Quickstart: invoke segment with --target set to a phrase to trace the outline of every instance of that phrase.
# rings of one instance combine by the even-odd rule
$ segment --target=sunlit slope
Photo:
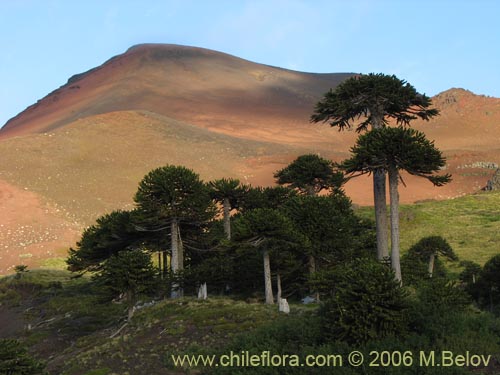
[[[89,117],[50,132],[6,139],[0,143],[0,178],[38,194],[53,202],[70,217],[81,224],[91,224],[97,216],[115,209],[131,207],[133,196],[141,179],[152,169],[167,164],[182,165],[195,170],[206,180],[224,177],[237,177],[245,181],[257,174],[259,168],[252,164],[258,161],[259,157],[275,157],[279,159],[283,155],[293,155],[304,151],[290,146],[247,140],[216,133],[148,112],[130,112],[117,112]]]

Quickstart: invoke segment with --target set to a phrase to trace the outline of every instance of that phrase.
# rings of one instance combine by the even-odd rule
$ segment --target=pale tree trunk
[[[380,261],[389,256],[388,246],[387,217],[386,188],[386,173],[382,170],[376,170],[373,175],[374,203],[375,211],[376,227],[377,249],[377,257]]]
[[[376,225],[377,249],[377,257],[380,261],[389,256],[388,246],[387,219],[386,187],[386,172],[383,170],[374,171],[373,178],[374,202]],[[377,109],[371,109],[370,111],[372,115],[372,129],[378,129],[384,127],[383,118],[383,114]]]
[[[173,218],[171,224],[171,269],[174,276],[180,271],[180,264],[179,260],[180,256],[179,251],[178,222],[176,218]],[[172,285],[171,298],[176,298],[180,297],[180,288],[177,282],[173,282]]]
[[[433,272],[435,260],[435,253],[431,253],[429,261],[428,269],[429,277],[432,278],[433,276]]]
[[[269,252],[266,248],[263,252],[264,273],[265,283],[265,296],[266,304],[273,304],[274,300],[272,286],[270,260]]]
[[[180,226],[181,225],[177,224],[177,231],[178,251],[178,271],[183,271],[184,269],[184,249],[180,231]],[[179,297],[183,297],[183,289],[179,287]]]
[[[309,255],[309,271],[310,275],[313,275],[316,271],[316,260],[314,256],[313,255]]]
[[[231,230],[230,213],[231,207],[230,203],[229,198],[224,198],[223,201],[223,214],[224,230],[227,240],[231,240]]]
[[[277,301],[279,302],[281,299],[282,293],[281,278],[279,272],[277,274]]]
[[[311,276],[317,271],[316,262],[316,260],[314,256],[313,255],[309,255],[309,272]],[[319,294],[318,292],[314,292],[311,288],[310,293],[314,293],[316,301],[319,301]]]
[[[396,168],[391,168],[389,171],[389,179],[390,201],[391,232],[391,261],[392,269],[394,270],[396,279],[402,284],[401,268],[400,263],[399,229],[399,194],[398,192],[399,174]]]

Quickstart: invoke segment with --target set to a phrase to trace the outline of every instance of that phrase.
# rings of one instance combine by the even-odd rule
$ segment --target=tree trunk
[[[399,232],[399,199],[398,186],[399,174],[396,168],[391,168],[389,172],[390,206],[391,228],[391,261],[392,269],[394,270],[396,279],[402,284],[402,280],[400,262]]]
[[[387,217],[386,188],[386,173],[382,170],[374,171],[373,178],[374,199],[376,226],[377,248],[377,257],[380,261],[389,256],[388,246]]]
[[[230,213],[231,207],[230,203],[229,198],[224,198],[223,201],[223,214],[224,230],[227,240],[231,240],[231,230]]]
[[[387,205],[386,200],[386,173],[384,170],[374,171],[373,178],[374,202],[376,225],[377,249],[377,259],[382,260],[389,257],[388,244]],[[384,127],[382,110],[378,108],[370,108],[370,112],[372,116],[372,129],[378,129]]]
[[[435,260],[435,253],[431,253],[429,261],[428,269],[429,277],[432,278],[433,276],[433,272]]]
[[[270,258],[269,253],[267,249],[266,248],[263,252],[264,273],[265,283],[265,296],[266,304],[273,304],[274,302],[271,277]]]
[[[277,301],[279,302],[281,298],[282,294],[281,279],[279,272],[277,274]]]
[[[316,271],[316,261],[314,256],[313,255],[309,255],[309,271],[310,275],[314,274]]]
[[[316,260],[314,256],[313,255],[309,255],[309,272],[311,276],[317,271],[316,262]],[[310,292],[310,293],[314,293],[316,301],[319,301],[319,294],[318,292],[314,292],[314,291],[311,287]]]
[[[180,269],[179,255],[179,245],[178,226],[178,222],[176,218],[173,218],[171,224],[171,270],[174,278]],[[178,282],[172,282],[171,298],[176,298],[180,297],[180,288]]]
[[[181,225],[177,224],[177,231],[178,251],[178,271],[183,271],[184,269],[184,249],[183,242],[181,236],[180,230],[180,226]],[[179,297],[183,297],[183,289],[179,287]]]
[[[184,269],[184,251],[183,242],[181,236],[180,230],[180,226],[177,223],[177,233],[178,253],[178,270],[181,271]]]

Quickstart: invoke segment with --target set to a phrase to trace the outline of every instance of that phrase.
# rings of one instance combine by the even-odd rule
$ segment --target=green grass
[[[39,268],[43,269],[62,270],[66,270],[68,266],[66,262],[66,258],[62,257],[54,257],[56,258],[52,258],[44,259]]]
[[[448,241],[461,260],[471,260],[482,265],[489,259],[500,252],[500,191],[473,195],[442,201],[428,201],[411,205],[404,205],[400,206],[401,249],[403,254],[421,238],[428,236],[442,236]],[[357,210],[360,216],[374,218],[373,208],[364,207]]]
[[[153,306],[137,311],[132,320],[119,336],[109,339],[109,335],[120,327],[120,322],[104,336],[97,332],[77,340],[78,353],[66,362],[64,374],[73,374],[83,370],[90,371],[96,368],[104,369],[111,368],[121,373],[126,370],[133,374],[135,370],[150,371],[166,370],[171,367],[170,354],[187,354],[214,353],[217,348],[223,348],[235,334],[250,331],[281,318],[277,311],[277,306],[268,306],[257,303],[250,303],[215,297],[205,301],[199,301],[193,298],[160,301]],[[292,309],[300,315],[300,309]],[[78,310],[81,308],[75,305]]]

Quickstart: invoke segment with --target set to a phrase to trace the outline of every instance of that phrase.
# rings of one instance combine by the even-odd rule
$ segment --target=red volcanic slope
[[[140,45],[131,48],[124,54],[114,57],[102,65],[85,73],[76,75],[69,79],[67,84],[51,93],[6,123],[0,134],[0,138],[50,131],[83,117],[115,111],[130,110],[143,110],[153,112],[216,131],[256,139],[273,138],[282,131],[288,132],[287,141],[303,142],[307,132],[301,131],[307,126],[311,110],[319,97],[327,91],[352,74],[318,74],[297,72],[254,63],[225,54],[205,49],[172,45]]]

